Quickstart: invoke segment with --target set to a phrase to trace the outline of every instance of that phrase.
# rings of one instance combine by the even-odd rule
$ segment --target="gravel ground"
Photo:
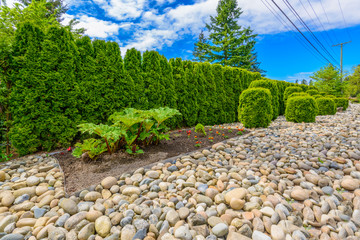
[[[50,156],[29,156],[9,162],[0,164],[0,239],[97,239],[113,239],[130,240],[134,239],[159,240],[181,239],[212,240],[221,239],[240,240],[253,239],[257,240],[342,239],[360,239],[360,105],[352,104],[347,111],[333,116],[319,116],[316,123],[306,124],[287,123],[282,116],[273,122],[269,128],[253,130],[250,134],[231,139],[226,144],[220,143],[213,145],[211,149],[198,152],[169,163],[159,163],[150,169],[141,168],[130,174],[124,174],[120,177],[107,177],[99,184],[79,192],[73,196],[68,196],[64,190],[64,177],[56,160]]]

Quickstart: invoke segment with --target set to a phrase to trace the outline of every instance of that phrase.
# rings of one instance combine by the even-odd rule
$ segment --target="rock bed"
[[[360,239],[360,105],[351,105],[347,111],[333,116],[317,116],[317,123],[305,124],[296,124],[285,122],[283,116],[278,119],[267,129],[257,129],[247,135],[229,140],[226,144],[221,143],[213,145],[211,149],[198,152],[169,163],[159,163],[148,170],[142,168],[138,169],[132,174],[124,174],[119,178],[107,177],[98,185],[82,191],[73,196],[67,196],[63,187],[63,175],[55,159],[44,155],[40,157],[31,156],[2,164],[0,172],[0,237],[5,240],[30,239],[119,239],[123,240],[140,239],[152,240],[157,239],[165,240],[178,239],[214,240],[219,239],[241,240],[252,239],[258,240],[341,239]]]

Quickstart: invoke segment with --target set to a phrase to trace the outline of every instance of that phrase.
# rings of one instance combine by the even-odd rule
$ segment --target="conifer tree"
[[[136,108],[137,109],[147,109],[148,104],[147,100],[145,96],[143,75],[141,63],[141,52],[137,50],[134,48],[127,50],[124,60],[124,66],[127,73],[133,79],[134,83],[134,103],[132,107]]]
[[[226,94],[227,94],[224,88],[224,81],[223,68],[221,65],[217,64],[213,64],[212,66],[212,70],[214,77],[216,85],[216,95],[215,95],[217,106],[216,110],[217,120],[218,123],[225,123],[226,121],[226,116],[224,106],[225,108],[226,102]]]
[[[193,53],[194,59],[192,60],[199,62],[204,62],[206,59],[206,55],[205,44],[207,44],[206,38],[205,38],[203,30],[199,33],[198,42],[194,44],[194,46],[195,44]]]
[[[197,98],[198,110],[197,123],[206,124],[207,124],[207,117],[208,119],[207,113],[210,104],[207,100],[208,96],[206,89],[206,82],[205,77],[202,71],[202,67],[198,64],[194,64],[193,76],[194,82],[198,83],[195,87],[197,88]]]
[[[225,111],[225,122],[229,123],[230,122],[234,122],[235,120],[235,110],[234,93],[233,84],[234,80],[233,71],[232,67],[227,66],[223,68],[224,76],[224,89],[226,93],[225,98],[226,103],[223,107]]]
[[[78,66],[77,73],[76,77],[79,84],[81,93],[78,98],[79,104],[79,110],[81,113],[83,122],[88,122],[98,124],[101,122],[97,115],[96,102],[99,100],[96,94],[96,90],[94,85],[96,82],[96,64],[94,56],[94,50],[93,45],[91,40],[88,36],[84,36],[84,37],[77,39],[76,43],[79,55],[78,56]]]
[[[165,98],[164,101],[164,106],[166,106],[172,108],[177,109],[177,102],[176,104],[177,99],[177,95],[175,90],[175,86],[173,77],[172,70],[170,63],[168,61],[165,56],[160,56],[161,77],[161,84],[164,90],[163,94]],[[170,118],[166,123],[167,126],[171,127],[175,127],[177,122],[175,118]]]
[[[204,77],[205,83],[204,85],[206,93],[207,98],[206,96],[208,106],[207,113],[207,119],[205,123],[203,124],[209,125],[213,125],[217,123],[217,117],[218,117],[216,113],[217,107],[216,88],[216,84],[214,78],[214,76],[212,70],[212,65],[209,63],[200,63]]]
[[[122,110],[127,107],[131,107],[134,101],[134,83],[131,77],[125,71],[121,55],[120,48],[118,43],[109,41],[110,42],[106,42],[106,55],[108,59],[107,64],[107,71],[108,79],[113,79],[112,86],[112,90],[108,89],[106,97],[110,103],[110,111],[106,112],[105,115],[110,116],[113,112]]]
[[[218,63],[224,66],[230,66],[243,68],[252,71],[257,71],[264,72],[259,69],[259,65],[254,48],[256,43],[256,38],[257,36],[250,27],[245,28],[238,25],[238,21],[242,13],[241,8],[238,7],[237,0],[219,0],[217,8],[217,16],[210,16],[210,23],[205,25],[210,35],[209,36],[206,41],[202,40],[196,43],[194,55],[198,55],[199,51],[203,59],[212,63]]]
[[[194,71],[194,64],[190,61],[184,61],[183,64],[184,69],[185,73],[186,89],[185,97],[186,95],[185,109],[186,107],[187,111],[184,115],[184,119],[186,123],[187,126],[194,126],[197,124],[197,120],[198,112],[199,108],[197,100],[198,92],[197,88],[198,84],[197,79],[193,77]]]
[[[160,56],[158,52],[154,51],[146,51],[143,55],[143,62],[142,66],[144,77],[144,84],[145,90],[144,88],[145,95],[148,100],[148,108],[150,109],[154,108],[163,107],[165,102],[165,98],[164,91],[165,90],[161,84],[162,79],[161,73],[160,60]]]
[[[181,58],[177,58],[175,59],[170,59],[170,62],[169,60],[171,66],[174,83],[176,87],[177,103],[177,108],[180,112],[183,115],[176,116],[177,127],[181,127],[185,125],[185,123],[184,116],[188,116],[188,110],[186,107],[187,95],[186,97],[187,89],[187,85],[185,77],[185,73],[183,65]]]
[[[72,37],[71,33],[63,28],[51,27],[41,42],[41,44],[38,44],[42,35],[40,30],[30,25],[24,25],[24,29],[19,31],[19,36],[16,44],[26,51],[19,50],[17,54],[19,54],[18,63],[20,67],[18,73],[14,74],[14,89],[12,96],[14,123],[10,136],[14,145],[20,154],[24,154],[41,149],[48,151],[56,147],[67,146],[77,133],[77,125],[80,120],[80,115],[77,109],[78,88],[75,77],[77,53],[76,46]],[[31,34],[23,34],[22,31],[27,32]],[[29,40],[35,43],[29,44]],[[21,107],[17,106],[21,103]]]
[[[238,120],[237,119],[238,113],[239,100],[239,98],[243,89],[242,88],[242,70],[238,68],[232,68],[233,72],[233,101],[235,105],[235,117],[234,121]]]

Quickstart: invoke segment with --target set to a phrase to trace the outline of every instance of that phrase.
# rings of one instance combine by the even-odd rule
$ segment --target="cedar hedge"
[[[301,87],[289,86],[291,87],[287,87],[285,90],[284,95],[284,100],[286,106],[286,102],[288,98],[292,93],[299,92],[303,92],[303,89]]]
[[[315,98],[315,99],[323,97],[322,95],[319,94],[311,96]]]
[[[336,105],[334,99],[325,97],[324,97],[316,99],[316,100],[318,107],[319,110],[318,115],[332,115],[336,114]]]
[[[312,89],[308,90],[305,92],[312,96],[319,94],[320,93],[316,90]]]
[[[241,123],[243,123],[246,128],[268,127],[270,125],[272,117],[273,117],[272,100],[271,94],[269,90],[264,88],[249,88],[240,95],[239,104],[238,110],[239,114],[238,118]]]
[[[265,88],[270,90],[271,95],[272,99],[272,103],[273,115],[272,120],[275,120],[279,115],[279,90],[277,85],[275,82],[267,80],[255,80],[257,81],[253,81],[250,85],[249,88],[256,88],[260,87]]]
[[[291,94],[288,96],[288,100],[289,99],[293,97],[304,96],[310,96],[308,93],[304,92],[295,92]]]
[[[123,61],[119,46],[116,42],[108,42],[101,40],[92,40],[88,37],[74,38],[68,28],[54,27],[45,33],[30,23],[18,25],[14,47],[14,59],[12,67],[11,90],[1,85],[0,91],[10,90],[11,94],[5,101],[10,103],[12,120],[4,124],[4,115],[0,116],[2,125],[11,123],[9,135],[13,146],[20,155],[72,145],[79,137],[77,125],[86,122],[98,124],[107,123],[109,115],[128,107],[133,107],[146,110],[166,106],[180,110],[182,115],[170,120],[166,124],[172,128],[194,126],[199,122],[210,125],[236,121],[240,93],[255,80],[261,79],[261,75],[241,69],[206,63],[194,63],[190,61],[184,61],[179,58],[168,60],[155,51],[147,51],[142,54],[134,49],[128,49]]]
[[[305,122],[315,122],[315,120],[318,110],[317,104],[314,98],[310,96],[296,96],[288,99],[287,104],[285,116],[287,121],[298,123]]]
[[[335,98],[332,100],[334,100],[336,107],[336,108],[341,107],[342,107],[344,111],[348,108],[349,104],[349,99],[345,98]]]

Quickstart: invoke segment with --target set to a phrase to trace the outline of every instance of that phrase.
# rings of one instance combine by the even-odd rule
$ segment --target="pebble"
[[[344,112],[329,116],[316,116],[317,123],[288,123],[282,116],[277,119],[266,129],[252,129],[249,133],[227,141],[214,144],[211,148],[186,155],[170,162],[156,163],[152,166],[137,169],[134,173],[107,177],[98,183],[73,195],[67,194],[64,188],[64,177],[56,160],[51,156],[26,156],[7,162],[0,163],[0,239],[54,239],[125,240],[140,239],[151,240],[160,239],[230,240],[269,239],[277,240],[322,239],[358,239],[360,235],[358,228],[360,221],[360,131],[360,105],[352,105]],[[223,125],[227,127],[243,126],[237,123]]]

